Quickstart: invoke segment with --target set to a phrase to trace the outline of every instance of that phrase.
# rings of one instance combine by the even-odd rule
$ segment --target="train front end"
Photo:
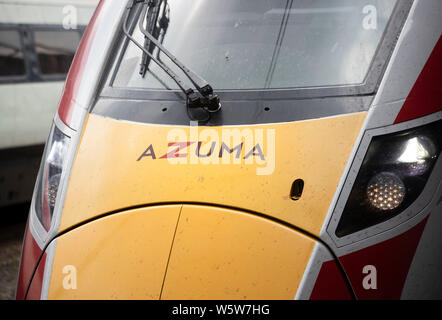
[[[72,65],[44,153],[34,192],[23,248],[17,299],[402,299],[442,297],[441,266],[442,159],[441,23],[442,5],[436,0],[305,1],[301,0],[193,1],[101,1],[83,38]]]

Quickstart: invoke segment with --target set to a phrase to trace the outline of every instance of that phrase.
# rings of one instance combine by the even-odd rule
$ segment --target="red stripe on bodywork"
[[[412,261],[427,221],[428,217],[409,230],[395,237],[380,243],[346,255],[339,258],[356,294],[358,299],[384,299],[395,300],[400,299],[404,284]],[[376,268],[377,276],[377,289],[364,289],[363,284],[363,280],[368,274],[363,273],[364,266],[372,265]]]
[[[33,278],[32,277],[31,282],[29,285],[29,289],[26,298],[28,300],[37,300],[41,299],[42,287],[42,286],[44,275],[46,259],[46,253],[44,253],[40,262],[39,263],[36,271]]]
[[[428,218],[427,216],[423,221],[404,233],[391,239],[346,255],[338,257],[350,281],[357,298],[367,300],[372,299],[395,300],[400,299],[407,275]],[[336,285],[337,280],[333,278],[338,276],[334,261],[330,261],[323,264],[312,294],[312,298],[327,299],[333,299],[337,297],[347,298],[343,295],[343,290],[342,286]],[[373,265],[376,269],[377,289],[365,289],[363,286],[363,278],[369,275],[363,273],[364,266]],[[319,292],[323,290],[332,292]]]
[[[29,231],[29,228],[27,224],[25,233],[22,251],[20,268],[18,281],[17,286],[16,298],[21,300],[25,298],[26,291],[29,284],[31,280],[34,269],[42,252],[40,248]],[[35,281],[33,281],[32,292],[28,293],[28,298],[30,293],[34,297],[40,298],[45,260],[45,253],[39,267],[40,271],[36,273],[37,277],[34,277]]]
[[[351,300],[351,295],[347,286],[344,278],[335,261],[333,260],[325,262],[322,266],[316,282],[310,297],[310,300]]]
[[[440,37],[428,60],[425,65],[405,102],[400,111],[394,123],[398,123],[418,118],[442,110],[442,41]]]
[[[61,100],[59,105],[58,112],[60,118],[66,125],[70,125],[73,112],[73,102],[78,91],[85,66],[89,57],[90,49],[93,43],[98,24],[99,18],[104,1],[102,0],[97,7],[82,38],[79,46],[77,50],[69,71],[65,84]]]

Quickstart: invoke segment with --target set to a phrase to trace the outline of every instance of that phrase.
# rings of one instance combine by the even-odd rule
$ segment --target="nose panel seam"
[[[160,301],[162,298],[162,294],[168,269],[172,251],[173,249],[175,238],[179,223],[181,215],[182,210],[184,205],[181,205],[180,210],[176,224],[173,236],[167,261],[165,269],[164,275],[160,292],[159,299]]]

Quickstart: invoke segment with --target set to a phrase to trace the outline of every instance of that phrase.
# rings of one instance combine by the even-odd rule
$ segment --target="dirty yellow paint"
[[[285,221],[318,235],[348,159],[367,113],[363,112],[335,117],[287,123],[230,127],[209,127],[221,137],[223,129],[237,129],[264,130],[264,143],[267,130],[274,130],[275,144],[275,168],[271,175],[257,175],[257,171],[262,165],[258,163],[247,164],[243,158],[240,163],[172,164],[166,159],[158,159],[164,154],[174,149],[168,147],[168,134],[176,128],[191,136],[190,127],[164,126],[124,122],[90,114],[72,170],[63,210],[59,232],[82,221],[104,213],[137,205],[172,202],[176,203],[191,202],[216,204],[256,211]],[[297,201],[290,200],[289,194],[292,183],[297,179],[304,179],[305,185],[301,199]],[[150,156],[140,157],[152,144],[157,160]],[[269,144],[262,144],[264,156],[268,158]],[[193,153],[195,144],[191,148],[183,151],[189,154]],[[200,131],[208,128],[200,127]]]
[[[181,205],[138,209],[111,215],[88,223],[61,236],[57,240],[48,295],[48,299],[159,299],[162,284],[169,254],[181,207]],[[72,279],[76,280],[76,288],[72,288]]]
[[[68,232],[58,238],[53,263],[48,298],[53,299],[293,299],[303,275],[314,246],[314,240],[294,230],[253,214],[213,207],[188,205],[150,207],[127,211],[100,218]],[[71,288],[73,279],[73,269],[75,273],[75,288]]]
[[[295,231],[274,222],[248,214],[241,213],[229,210],[188,205],[183,207],[175,238],[162,294],[162,299],[294,299],[299,284],[302,278],[314,245],[313,240]]]

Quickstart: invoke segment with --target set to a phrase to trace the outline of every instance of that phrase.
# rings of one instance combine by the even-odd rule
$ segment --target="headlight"
[[[39,175],[37,179],[35,200],[34,205],[35,212],[37,217],[43,226],[48,231],[50,228],[53,214],[57,198],[58,190],[70,139],[59,130],[55,124],[53,124],[45,148],[40,169]]]
[[[391,210],[397,208],[402,202],[404,198],[405,194],[405,188],[403,183],[401,179],[394,174],[386,172],[383,172],[373,177],[368,183],[367,192],[367,196],[370,203],[374,208],[381,210]]]
[[[442,119],[435,122],[419,127],[386,135],[374,137],[371,142],[345,206],[335,233],[337,237],[342,237],[388,220],[402,212],[416,200],[423,190],[442,149]]]

